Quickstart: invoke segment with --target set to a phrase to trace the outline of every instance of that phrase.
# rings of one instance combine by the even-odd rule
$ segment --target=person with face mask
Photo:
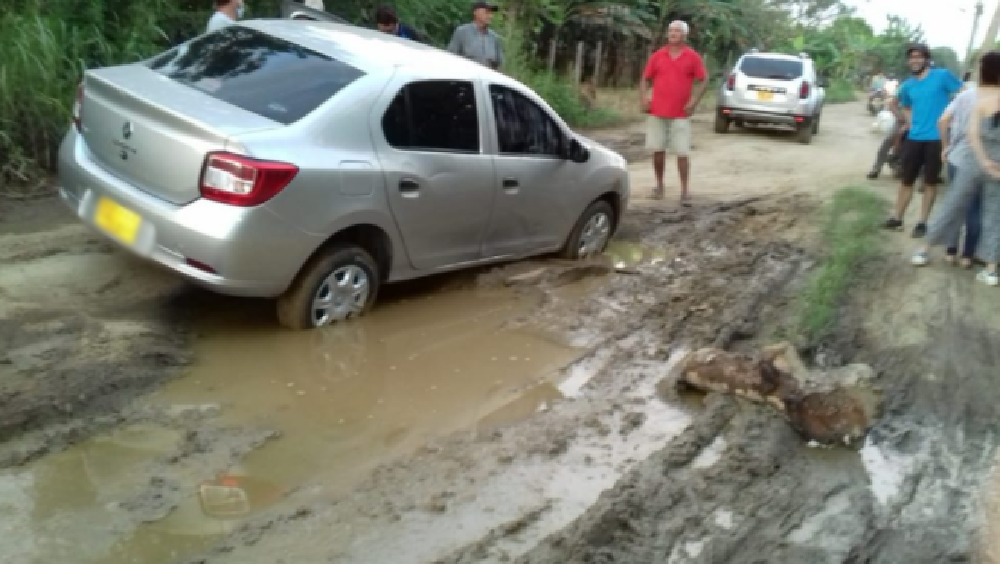
[[[244,11],[244,7],[243,0],[215,0],[215,11],[208,21],[206,32],[211,32],[216,31],[234,23],[239,19],[243,17]]]
[[[920,218],[912,233],[914,238],[923,238],[927,230],[926,224],[934,204],[943,165],[942,156],[942,145],[938,124],[953,96],[962,89],[963,84],[950,70],[931,67],[931,51],[924,43],[908,46],[906,53],[912,76],[901,85],[897,97],[908,132],[902,145],[902,184],[898,191],[894,213],[884,224],[885,229],[902,230],[904,216],[912,198],[914,185],[922,173],[924,181],[924,187]]]

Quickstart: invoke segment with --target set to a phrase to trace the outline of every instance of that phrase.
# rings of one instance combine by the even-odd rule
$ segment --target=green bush
[[[76,88],[85,69],[137,61],[151,56],[200,33],[210,13],[212,3],[208,0],[88,0],[7,0],[0,16],[0,52],[3,56],[0,66],[0,188],[11,182],[24,183],[41,178],[55,168],[58,146],[70,123]],[[609,123],[615,118],[610,112],[586,109],[575,86],[561,77],[533,70],[520,53],[524,51],[518,33],[511,33],[505,48],[512,61],[507,70],[537,91],[566,121],[575,126],[597,126]],[[455,4],[453,13],[439,14],[437,20],[424,13],[424,26],[434,28],[439,41],[467,8]],[[248,3],[249,17],[274,17],[279,11],[279,0],[254,0]],[[329,0],[328,9],[359,19],[365,17],[360,9],[346,10]]]
[[[833,79],[826,89],[826,103],[835,104],[852,102],[856,100],[856,91],[850,81],[839,79]]]

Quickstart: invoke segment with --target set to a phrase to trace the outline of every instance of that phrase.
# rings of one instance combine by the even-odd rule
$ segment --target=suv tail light
[[[800,99],[805,99],[809,97],[810,93],[810,85],[807,81],[803,81],[800,87],[799,94]]]
[[[82,116],[84,96],[84,85],[82,81],[78,86],[76,95],[76,99],[74,103],[72,112],[74,125],[78,132],[82,132]]]
[[[733,91],[735,88],[736,77],[735,73],[731,73],[733,74],[730,74],[727,80],[726,87],[728,91]]]
[[[211,152],[206,157],[200,180],[200,192],[205,199],[241,207],[250,207],[260,205],[274,197],[292,181],[299,171],[297,166],[286,163],[260,160],[225,152]]]

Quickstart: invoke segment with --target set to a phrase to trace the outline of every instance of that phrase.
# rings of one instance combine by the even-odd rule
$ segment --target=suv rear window
[[[743,59],[739,70],[749,78],[783,80],[792,80],[802,76],[803,70],[803,61],[749,56]]]
[[[295,44],[246,27],[229,26],[223,29],[189,41],[154,58],[149,64],[152,70],[230,104],[287,125],[299,120],[365,73],[345,63]]]

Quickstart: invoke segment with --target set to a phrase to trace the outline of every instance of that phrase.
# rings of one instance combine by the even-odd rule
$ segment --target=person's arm
[[[951,123],[954,115],[954,102],[952,102],[945,111],[938,122],[938,129],[942,146],[942,160],[945,161],[949,152]]]
[[[690,100],[684,109],[687,116],[692,115],[706,92],[708,87],[707,72],[703,61],[699,54],[695,73],[694,82]]]
[[[980,136],[980,126],[981,118],[976,111],[973,111],[970,122],[968,135],[970,144],[974,154],[983,170],[991,176],[995,178],[1000,178],[1000,165],[989,158],[982,143]]]
[[[462,50],[462,46],[460,34],[461,34],[461,27],[457,27],[454,31],[451,39],[447,48],[448,51],[454,54],[459,55],[463,55]]]
[[[500,37],[495,35],[496,44],[496,48],[498,60],[496,62],[498,68],[503,67],[505,62],[505,56],[503,43]]]
[[[655,76],[655,69],[653,62],[655,56],[655,52],[647,62],[639,85],[640,101],[640,108],[643,113],[649,113],[651,108],[650,89],[653,80]]]

